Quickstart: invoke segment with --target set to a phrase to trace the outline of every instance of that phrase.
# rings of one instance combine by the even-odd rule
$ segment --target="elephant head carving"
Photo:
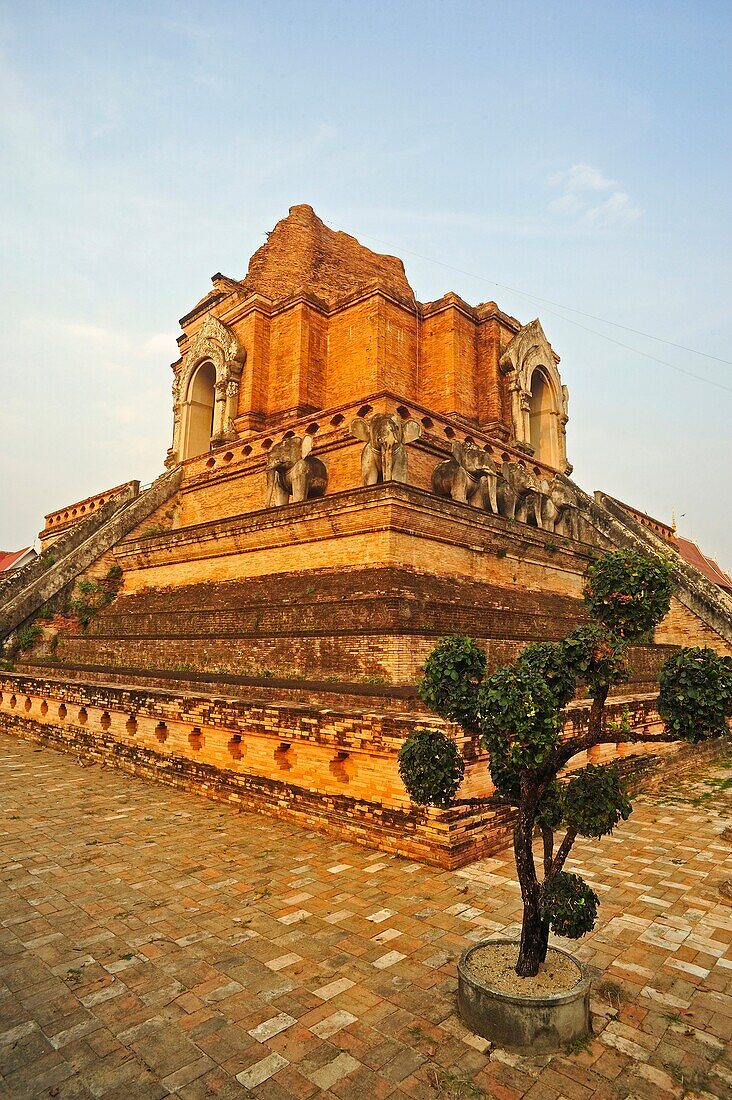
[[[534,472],[521,461],[503,463],[497,492],[500,514],[509,519],[514,519],[524,523],[532,522],[539,528],[543,528],[543,507],[546,494],[546,483],[541,482]]]
[[[432,475],[432,487],[434,492],[460,502],[473,504],[496,514],[498,513],[497,491],[499,467],[492,457],[489,447],[481,448],[472,443],[462,443],[456,440],[452,446],[452,458],[438,464]]]
[[[580,520],[577,494],[569,483],[562,479],[556,477],[550,482],[545,482],[546,488],[543,504],[543,524],[546,529],[575,539],[579,539],[580,529]]]
[[[353,436],[365,443],[361,458],[362,485],[370,486],[382,481],[390,481],[407,482],[408,463],[406,445],[421,436],[421,425],[415,420],[402,420],[395,415],[378,413],[367,420],[362,417],[357,417],[350,423],[350,431]]]
[[[313,443],[313,436],[307,435],[303,438],[292,436],[272,446],[267,455],[266,476],[266,507],[274,507],[299,502],[312,498],[323,496],[327,487],[328,475],[326,466],[321,460],[310,454]]]

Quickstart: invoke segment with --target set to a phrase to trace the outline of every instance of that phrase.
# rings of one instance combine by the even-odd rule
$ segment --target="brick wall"
[[[516,590],[509,600],[503,588],[395,569],[376,568],[341,572],[282,574],[272,577],[146,590],[122,596],[100,614],[83,634],[61,637],[56,656],[63,661],[147,668],[222,670],[231,673],[357,680],[378,677],[396,683],[412,683],[437,639],[455,632],[477,637],[485,646],[491,668],[510,662],[530,640],[560,638],[585,618],[581,602],[558,594]],[[654,681],[668,648],[635,647],[632,656],[633,683],[646,684]]]
[[[485,759],[473,741],[451,726],[467,760],[466,779],[457,804],[446,812],[412,806],[397,774],[396,757],[401,741],[416,723],[445,726],[433,716],[332,709],[329,713],[311,705],[268,705],[262,702],[90,683],[7,674],[0,685],[0,726],[7,731],[219,799],[296,821],[308,827],[444,866],[455,867],[505,846],[511,824],[511,812],[492,801]],[[627,700],[632,723],[651,731],[658,720],[647,699]],[[580,704],[569,710],[568,733],[582,729],[588,707]],[[665,757],[679,767],[691,752],[672,746]],[[644,756],[641,765],[645,771],[662,761],[655,752],[653,761]],[[572,765],[585,764],[583,753]]]

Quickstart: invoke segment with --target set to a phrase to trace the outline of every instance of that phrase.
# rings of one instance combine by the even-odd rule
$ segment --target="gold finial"
[[[676,533],[677,526],[676,522],[675,509],[672,509],[672,523],[671,525],[674,536]]]

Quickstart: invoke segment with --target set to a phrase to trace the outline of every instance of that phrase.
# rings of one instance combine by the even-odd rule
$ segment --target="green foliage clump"
[[[537,815],[537,821],[541,827],[555,830],[559,828],[564,820],[565,812],[565,788],[561,783],[554,781],[546,787],[541,797]]]
[[[628,679],[628,673],[624,662],[625,646],[620,638],[611,634],[602,626],[596,623],[590,623],[577,628],[565,637],[561,644],[567,665],[571,669],[578,680],[588,686],[589,694],[593,698],[614,684],[621,683]]]
[[[43,635],[41,627],[34,623],[24,627],[18,631],[15,640],[15,647],[18,652],[26,652],[32,650],[41,639]]]
[[[732,658],[721,656],[708,647],[696,647],[681,650],[667,659],[661,670],[658,711],[668,731],[681,739],[694,742],[726,732],[728,720],[732,715]]]
[[[584,595],[591,617],[627,641],[637,641],[651,634],[668,612],[673,589],[672,578],[673,565],[671,561],[656,555],[651,556],[632,550],[621,549],[606,554],[590,565],[587,572]]]
[[[493,784],[500,798],[512,805],[518,805],[521,797],[520,770],[510,764],[506,753],[493,753],[489,758],[489,770]]]
[[[419,687],[419,695],[425,704],[442,716],[461,725],[467,729],[474,729],[478,688],[485,675],[486,667],[485,653],[476,642],[465,636],[454,635],[441,640],[432,652],[424,667],[424,675]]]
[[[454,741],[438,730],[422,729],[413,732],[405,742],[399,754],[399,773],[412,800],[420,805],[432,805],[443,808],[449,807],[461,783],[464,772],[464,761]]]
[[[568,938],[577,939],[593,929],[596,920],[599,903],[599,897],[584,881],[578,874],[559,872],[544,882],[541,891],[541,906],[542,916],[554,933]]]
[[[111,566],[105,577],[100,580],[84,579],[77,582],[74,596],[69,602],[69,609],[76,617],[82,627],[86,628],[93,617],[116,597],[121,586],[122,570],[117,564]]]
[[[552,692],[557,707],[561,709],[567,705],[573,697],[576,689],[576,676],[573,668],[567,659],[567,654],[563,643],[541,642],[529,645],[521,652],[516,663],[532,670],[543,679]]]
[[[557,708],[555,695],[540,672],[530,665],[518,663],[496,670],[483,684],[479,692],[478,721],[486,751],[503,767],[509,765],[515,768],[537,768],[555,748],[562,725],[561,714]]]
[[[564,821],[581,836],[599,838],[611,832],[623,820],[627,820],[633,810],[627,795],[626,788],[616,765],[589,765],[574,774],[564,788]]]

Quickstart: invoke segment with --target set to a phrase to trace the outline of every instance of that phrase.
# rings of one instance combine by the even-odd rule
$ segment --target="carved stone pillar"
[[[236,378],[230,378],[226,385],[226,398],[224,424],[224,440],[229,441],[237,438],[237,434],[233,424],[238,412],[238,404],[239,382]]]
[[[509,386],[509,390],[511,401],[512,420],[514,427],[514,434],[517,441],[522,441],[523,437],[521,433],[522,416],[521,409],[521,389],[515,376],[511,380]]]
[[[567,460],[566,443],[566,426],[568,422],[568,412],[569,392],[568,387],[563,385],[561,388],[561,406],[558,419],[559,429],[558,437],[560,446],[560,467],[567,474],[571,474],[573,467]]]
[[[180,376],[175,374],[172,386],[173,410],[173,434],[171,446],[168,451],[166,456],[165,465],[170,468],[178,463],[181,450],[182,420],[182,413],[183,409],[180,394]]]
[[[215,385],[215,399],[211,440],[212,446],[217,446],[225,440],[227,389],[227,383],[225,378],[217,378]]]
[[[520,441],[528,445],[531,445],[530,417],[531,401],[531,392],[523,389],[520,392],[520,433],[521,431]]]

